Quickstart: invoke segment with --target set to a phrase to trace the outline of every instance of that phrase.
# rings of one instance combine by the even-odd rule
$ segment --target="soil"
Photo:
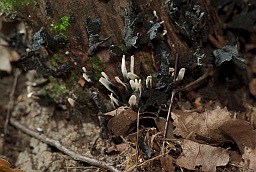
[[[94,122],[91,118],[91,114],[96,112],[88,107],[87,113],[81,115],[78,120],[74,120],[74,118],[68,116],[78,115],[66,110],[61,110],[52,105],[46,106],[42,106],[36,101],[27,97],[26,84],[27,78],[26,76],[31,75],[31,72],[28,73],[23,73],[20,75],[15,93],[15,103],[14,108],[12,111],[12,116],[20,120],[21,123],[33,130],[37,130],[50,137],[58,140],[62,143],[76,152],[84,155],[91,156],[90,150],[93,146],[94,142],[99,136],[99,125]],[[8,128],[8,132],[3,141],[3,134],[1,140],[1,151],[4,156],[7,157],[11,164],[16,164],[16,167],[30,172],[43,171],[86,171],[86,169],[94,171],[94,167],[79,167],[84,166],[71,159],[68,156],[64,155],[52,147],[48,147],[47,145],[16,130],[16,129],[9,125]],[[1,92],[2,101],[1,102],[1,127],[1,133],[3,133],[4,128],[5,116],[7,107],[9,100],[9,94],[11,90],[13,82],[13,76],[5,77],[1,80],[2,90],[7,90]],[[102,159],[107,160],[103,156]]]

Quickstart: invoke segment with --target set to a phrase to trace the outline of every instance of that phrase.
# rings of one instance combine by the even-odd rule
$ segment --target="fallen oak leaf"
[[[216,166],[225,166],[228,164],[229,160],[229,155],[225,149],[220,148],[198,143],[188,140],[183,140],[181,144],[182,149],[183,151],[176,161],[176,163],[178,166],[186,168],[190,170],[195,170],[196,165],[197,166],[202,166],[202,171],[213,172],[217,171],[216,170]]]
[[[248,122],[244,120],[234,119],[230,119],[232,120],[227,121],[220,126],[220,130],[231,138],[235,141],[241,153],[242,153],[243,155],[245,146],[254,149],[256,146],[256,141],[255,130],[253,130],[253,126]]]
[[[231,115],[226,108],[220,109],[222,108],[218,107],[216,109],[203,112],[203,113],[192,112],[174,111],[171,114],[172,119],[174,120],[173,124],[176,128],[174,130],[174,134],[182,137],[188,139],[193,140],[197,140],[199,137],[196,136],[201,136],[207,138],[211,138],[211,140],[222,141],[226,141],[226,139],[223,135],[219,129],[219,128],[224,122],[229,120],[231,119]]]
[[[175,166],[173,165],[173,161],[174,161],[173,157],[169,155],[167,155],[165,156],[160,159],[163,170],[163,172],[171,172],[175,171]]]
[[[132,110],[131,108],[127,107],[123,107],[123,109],[121,109],[121,107],[116,110],[111,112],[113,112],[112,116],[115,112],[117,114],[112,118],[109,120],[108,125],[107,125],[110,130],[117,136],[121,136],[126,135],[131,128],[136,124],[137,118],[137,113]]]

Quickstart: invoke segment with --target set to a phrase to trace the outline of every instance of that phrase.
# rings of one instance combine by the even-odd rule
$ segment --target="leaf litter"
[[[172,112],[172,116],[174,126],[176,127],[174,130],[174,134],[181,137],[193,140],[197,140],[196,139],[198,135],[206,138],[210,138],[216,140],[225,140],[225,139],[219,128],[222,124],[223,123],[230,120],[231,119],[231,115],[226,108],[221,109],[219,106],[218,108],[217,108],[213,110],[206,110],[206,111],[202,113],[192,112],[194,113],[188,112],[176,111]]]
[[[213,172],[217,171],[216,170],[216,166],[225,166],[228,164],[229,160],[229,155],[226,150],[221,148],[215,147],[209,145],[201,144],[188,140],[187,141],[186,139],[181,142],[181,146],[183,150],[183,152],[180,157],[176,160],[177,165],[194,171],[196,166],[202,166],[202,171]]]

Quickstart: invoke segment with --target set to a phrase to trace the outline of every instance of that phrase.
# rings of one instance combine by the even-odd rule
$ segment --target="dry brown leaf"
[[[128,133],[128,132],[135,123],[136,123],[137,119],[137,113],[132,110],[131,108],[125,107],[121,107],[117,109],[108,113],[108,115],[115,115],[114,117],[109,120],[108,124],[108,128],[117,136],[122,136]]]
[[[9,58],[10,55],[8,51],[5,47],[1,46],[0,47],[0,58],[1,56],[0,61],[0,70],[4,71],[8,73],[10,73],[12,69],[11,64]]]
[[[173,164],[173,157],[169,155],[165,155],[167,156],[161,158],[160,161],[161,159],[161,163],[163,170],[163,172],[172,172],[176,169],[175,168]]]
[[[202,113],[192,112],[193,113],[189,112],[176,111],[172,112],[171,116],[174,121],[173,123],[176,128],[175,127],[174,134],[175,134],[184,138],[192,140],[196,140],[196,136],[201,136],[207,138],[211,138],[209,139],[218,141],[222,140],[226,140],[225,139],[222,134],[218,129],[224,122],[229,120],[231,119],[231,115],[227,110],[226,108],[222,109],[219,107],[214,110],[206,111]]]
[[[244,162],[242,162],[243,166],[246,168],[248,168],[252,170],[256,171],[256,149],[252,149],[248,147],[245,146],[244,153],[242,156],[242,160],[243,158]]]
[[[86,81],[84,79],[80,78],[79,77],[78,84],[82,87],[84,87],[86,83]]]
[[[156,124],[159,131],[163,133],[162,134],[164,133],[166,121],[166,118],[158,117],[160,118],[153,117],[155,118],[153,118]],[[168,124],[167,132],[166,134],[166,138],[172,139],[174,138],[173,131],[174,126],[173,125],[171,121],[169,121]]]
[[[108,112],[103,115],[106,117],[113,117],[117,116],[122,112],[126,110],[131,109],[127,106],[123,106],[119,107],[112,111]]]
[[[125,143],[121,143],[121,144],[110,146],[112,147],[107,148],[106,153],[108,153],[109,154],[118,152],[118,153],[122,152],[127,148],[127,144]]]
[[[183,140],[181,146],[183,151],[180,157],[177,159],[176,164],[182,167],[186,168],[190,170],[194,170],[196,166],[202,166],[202,171],[213,172],[217,171],[216,170],[216,166],[225,166],[228,164],[229,160],[229,155],[225,149],[220,148],[198,143],[188,140]]]
[[[245,146],[252,148],[255,148],[256,146],[256,140],[255,131],[253,130],[253,126],[248,122],[244,120],[234,119],[232,119],[222,124],[222,126],[220,126],[220,130],[227,135],[233,139],[236,143],[239,148],[240,152],[243,153]]]

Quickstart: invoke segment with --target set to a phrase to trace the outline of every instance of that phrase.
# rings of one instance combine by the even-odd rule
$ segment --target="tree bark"
[[[119,0],[100,1],[98,0],[75,0],[38,0],[36,5],[32,4],[24,8],[19,14],[20,17],[24,18],[27,24],[36,32],[40,27],[45,26],[49,30],[51,24],[56,24],[61,17],[68,16],[71,18],[71,23],[67,32],[67,36],[70,42],[69,46],[65,48],[65,51],[70,51],[79,65],[91,68],[91,66],[88,62],[88,35],[86,31],[86,18],[89,17],[92,19],[99,17],[101,21],[101,27],[100,38],[105,38],[111,35],[111,38],[105,43],[100,46],[95,53],[95,56],[99,57],[107,68],[105,72],[115,76],[120,74],[120,69],[116,67],[120,65],[121,57],[118,59],[112,58],[111,54],[108,51],[110,44],[121,45],[123,41],[122,39],[124,31],[124,17],[121,12],[121,7],[126,8],[129,12],[129,4],[133,1]],[[175,54],[180,52],[180,56],[183,56],[189,52],[189,48],[177,33],[175,28],[169,17],[168,8],[165,0],[154,1],[148,0],[137,0],[132,2],[135,3],[140,7],[141,11],[147,11],[151,13],[155,10],[160,21],[164,21],[163,27],[167,32],[166,40],[170,51],[170,59],[175,59]],[[158,70],[157,58],[155,55],[151,46],[144,46],[137,49],[135,47],[128,52],[135,55],[135,71],[139,74],[141,64],[142,64],[147,73],[152,72],[152,63],[154,67],[153,70]]]

